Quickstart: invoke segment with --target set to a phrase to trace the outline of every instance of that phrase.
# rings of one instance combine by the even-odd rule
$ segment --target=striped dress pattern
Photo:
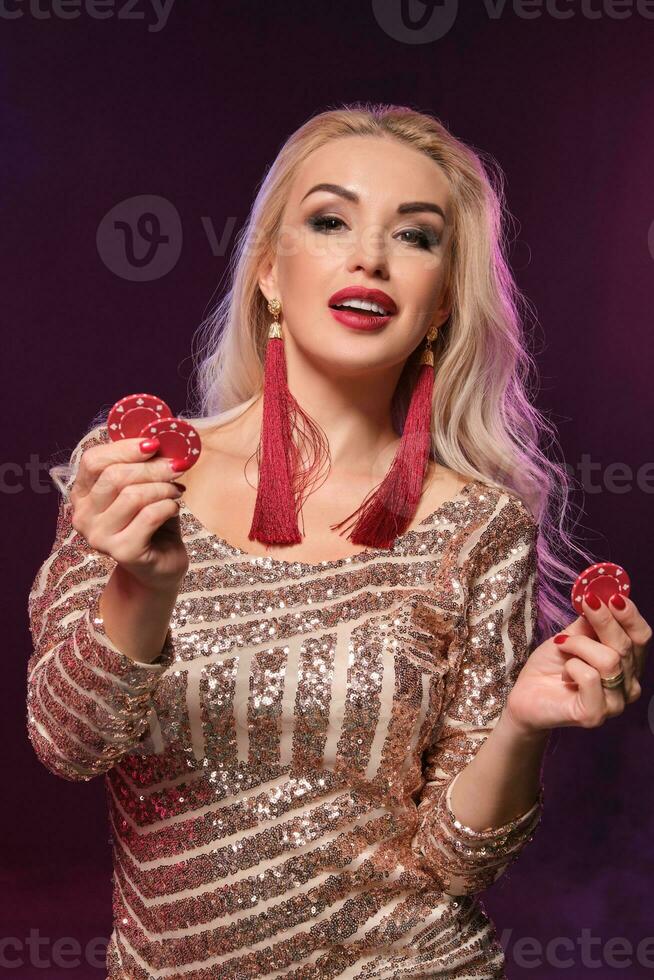
[[[368,548],[351,557],[312,563],[251,555],[214,534],[182,503],[178,519],[190,559],[159,659],[142,665],[120,651],[105,631],[98,603],[116,562],[92,548],[72,526],[69,502],[62,496],[52,550],[36,573],[27,601],[33,648],[27,667],[27,733],[40,762],[53,774],[71,781],[105,780],[113,864],[113,928],[107,951],[107,980],[250,978],[388,980],[403,978],[504,978],[505,956],[479,894],[499,877],[533,837],[542,814],[543,787],[531,808],[504,825],[475,831],[457,820],[451,808],[451,787],[493,729],[533,644],[537,615],[537,524],[517,494],[473,480],[387,549]],[[99,425],[76,444],[71,460],[109,439],[106,425]]]

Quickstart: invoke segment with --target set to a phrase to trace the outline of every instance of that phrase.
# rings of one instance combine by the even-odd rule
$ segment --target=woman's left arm
[[[506,500],[479,534],[474,535],[463,558],[460,577],[465,585],[465,612],[451,649],[453,668],[447,675],[445,699],[435,734],[423,757],[424,784],[418,804],[419,823],[411,847],[448,894],[473,894],[492,884],[532,839],[540,820],[543,798],[540,769],[548,732],[528,735],[514,724],[506,711],[509,695],[525,662],[530,658],[538,608],[537,524],[516,497]]]
[[[563,644],[550,637],[529,654],[537,604],[536,525],[526,513],[478,550],[472,563],[478,570],[470,587],[466,649],[457,688],[435,745],[427,753],[427,785],[419,810],[424,811],[416,840],[452,894],[471,893],[493,882],[533,836],[542,811],[542,761],[549,734],[555,727],[576,726],[592,728],[619,714],[641,695],[640,681],[653,632],[632,601],[624,597],[623,609],[602,603],[595,610],[584,601],[584,613],[566,627]],[[601,680],[624,671],[624,685],[607,689]],[[469,757],[465,766],[455,766],[457,747],[463,747]],[[488,669],[483,671],[479,653],[488,657]],[[470,724],[476,713],[478,725]]]

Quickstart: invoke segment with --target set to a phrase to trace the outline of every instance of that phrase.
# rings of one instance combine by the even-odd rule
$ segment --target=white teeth
[[[388,311],[376,303],[357,298],[351,298],[336,305],[340,307],[350,307],[378,313],[384,315],[388,315]]]

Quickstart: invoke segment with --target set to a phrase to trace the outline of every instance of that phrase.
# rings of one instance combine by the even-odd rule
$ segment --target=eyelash
[[[412,232],[419,234],[422,244],[412,246],[422,249],[428,250],[433,246],[439,245],[441,241],[441,237],[428,225],[422,225],[417,228],[409,229],[404,230],[401,234],[405,234]],[[315,230],[329,233],[325,226],[328,221],[336,221],[345,224],[340,218],[330,215],[319,214],[312,216],[308,219],[308,224]]]

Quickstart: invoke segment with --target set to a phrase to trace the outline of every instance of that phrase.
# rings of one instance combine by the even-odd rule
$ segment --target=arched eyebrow
[[[300,203],[303,201],[311,194],[318,191],[325,191],[333,193],[342,197],[356,204],[360,201],[359,197],[355,192],[340,185],[326,182],[315,184],[303,197]],[[397,206],[397,214],[403,214],[421,212],[431,212],[441,215],[444,220],[447,220],[443,210],[439,205],[432,202],[418,201],[412,202],[405,202]]]

